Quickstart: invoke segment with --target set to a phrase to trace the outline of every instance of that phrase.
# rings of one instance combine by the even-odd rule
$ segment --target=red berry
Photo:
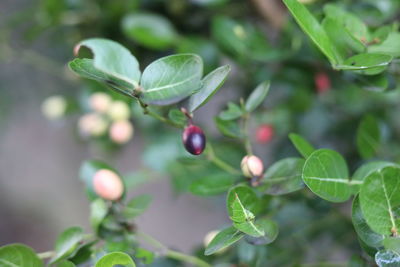
[[[256,141],[261,144],[264,144],[270,142],[274,134],[274,129],[271,125],[265,124],[263,124],[258,127],[256,131]]]
[[[324,72],[319,72],[314,76],[314,80],[317,92],[319,93],[323,93],[327,91],[331,88],[331,84],[329,76]]]
[[[206,143],[206,139],[204,134],[201,128],[197,126],[193,125],[188,125],[184,130],[182,136],[182,140],[185,147],[188,152],[194,155],[198,155],[202,153],[204,150]]]

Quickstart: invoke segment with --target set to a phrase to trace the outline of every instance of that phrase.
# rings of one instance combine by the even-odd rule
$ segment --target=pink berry
[[[259,157],[252,155],[247,155],[242,159],[241,164],[241,168],[244,175],[245,176],[249,178],[258,177],[259,177],[263,174],[264,168],[263,163]]]
[[[271,125],[265,124],[263,124],[258,127],[256,131],[256,141],[261,144],[264,144],[270,142],[274,134],[274,129]]]
[[[327,91],[331,88],[331,82],[329,76],[324,72],[319,72],[314,76],[314,80],[317,92],[319,93],[323,93]]]
[[[184,130],[182,136],[182,140],[185,147],[188,152],[194,155],[199,155],[204,151],[206,144],[206,139],[204,134],[201,128],[197,126],[193,125],[188,125]]]
[[[114,172],[110,170],[106,169],[101,169],[96,172],[93,178],[93,185],[95,193],[102,198],[108,200],[114,201],[120,199],[124,191],[124,187],[120,177]]]

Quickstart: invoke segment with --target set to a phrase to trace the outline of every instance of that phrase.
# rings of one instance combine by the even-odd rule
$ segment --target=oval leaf
[[[244,185],[238,185],[236,186],[231,188],[228,193],[227,196],[226,204],[228,213],[231,218],[233,216],[233,212],[232,205],[235,200],[237,195],[241,202],[243,206],[251,212],[255,214],[259,213],[260,207],[260,202],[256,194],[253,190],[253,189],[248,186]]]
[[[302,180],[302,171],[305,161],[304,159],[298,158],[286,158],[275,163],[270,167],[266,171],[262,180],[261,179],[262,184],[260,187],[266,194],[275,195],[281,195],[290,193],[299,190],[305,186]]]
[[[199,108],[208,102],[215,93],[216,93],[226,80],[227,76],[231,69],[229,65],[225,65],[218,68],[213,71],[204,77],[202,81],[202,85],[198,92],[197,92],[190,97],[189,102],[188,108],[190,112],[192,112]]]
[[[113,252],[104,256],[96,263],[95,267],[109,267],[117,265],[122,265],[126,267],[134,267],[136,266],[134,262],[130,256],[128,254],[120,252]]]
[[[353,70],[360,74],[367,75],[374,75],[383,72],[392,60],[392,57],[388,55],[376,53],[364,53],[353,56],[349,58],[344,61],[343,65],[337,66],[338,69],[345,70]]]
[[[340,154],[332,150],[326,149],[320,149],[313,152],[306,161],[303,170],[303,179],[306,185],[316,194],[322,198],[332,202],[343,202],[349,199],[351,192],[348,170],[346,162]]]
[[[359,200],[359,196],[358,195],[354,198],[352,206],[352,221],[356,232],[359,238],[367,245],[374,248],[378,248],[382,246],[382,242],[384,238],[384,236],[373,231],[368,225],[364,217],[361,209]]]
[[[264,100],[268,93],[270,86],[270,82],[268,81],[266,81],[258,85],[250,95],[246,101],[245,106],[246,111],[251,112],[255,110]]]
[[[80,242],[83,240],[84,236],[83,230],[79,227],[70,227],[60,234],[56,241],[55,248],[55,255],[50,261],[50,263],[54,263],[61,260],[65,259],[74,254],[74,253],[78,247]]]
[[[88,39],[81,42],[74,48],[76,55],[81,47],[84,46],[90,49],[94,56],[93,62],[93,66],[98,70],[106,74],[126,82],[130,84],[134,87],[138,86],[140,78],[140,74],[139,65],[136,58],[132,55],[128,49],[116,42],[107,39],[95,38],[91,38],[93,39]]]
[[[257,221],[258,228],[259,227],[264,233],[264,235],[260,237],[255,237],[247,235],[245,237],[246,242],[247,242],[253,245],[266,245],[272,243],[277,237],[279,233],[279,227],[277,223],[271,220],[267,219],[261,219]]]
[[[243,233],[231,226],[219,232],[209,244],[206,249],[204,254],[207,256],[213,254],[222,249],[230,246],[241,239],[244,235]]]
[[[166,105],[178,102],[187,97],[200,88],[203,68],[203,62],[199,56],[192,54],[179,54],[175,55],[164,57],[153,62],[144,70],[141,82],[141,85],[143,89],[142,98],[145,103],[151,104]]]
[[[25,267],[40,267],[44,266],[42,261],[38,257],[31,247],[20,244],[12,244],[0,247],[0,266]]]
[[[360,203],[362,211],[367,222],[371,229],[379,234],[388,235],[398,232],[400,224],[399,214],[398,213],[400,206],[400,168],[394,167],[386,167],[372,173],[365,179],[360,191]]]
[[[289,133],[289,138],[295,147],[298,151],[304,158],[308,158],[311,154],[311,153],[315,151],[315,148],[307,141],[301,136],[297,134],[293,133],[291,133],[290,135]]]
[[[157,14],[143,13],[133,13],[135,14],[130,14],[124,17],[122,21],[122,29],[126,36],[132,39],[138,43],[148,48],[153,49],[162,50],[168,48],[174,44],[177,38],[176,32],[173,26],[169,20],[164,17]]]

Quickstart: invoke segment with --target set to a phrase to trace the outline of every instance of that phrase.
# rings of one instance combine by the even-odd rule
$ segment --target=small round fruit
[[[90,96],[89,101],[90,108],[94,111],[101,113],[106,113],[108,110],[112,102],[112,100],[110,96],[105,93],[101,92],[96,92]]]
[[[197,126],[193,125],[188,125],[184,130],[182,136],[182,140],[185,147],[188,152],[194,155],[199,155],[204,151],[206,144],[206,139],[204,134],[201,128]]]
[[[99,114],[95,113],[90,113],[82,116],[79,120],[78,125],[80,133],[85,137],[88,136],[95,136],[97,137],[103,135],[106,131],[108,126],[108,122],[107,121],[104,117]]]
[[[108,114],[111,119],[115,121],[121,120],[125,120],[129,119],[130,115],[130,110],[128,104],[122,101],[115,101],[111,103],[111,104],[108,111]]]
[[[67,103],[64,97],[62,96],[57,95],[46,98],[42,104],[41,109],[43,114],[47,119],[54,120],[61,118],[65,113],[67,108]]]
[[[263,174],[264,168],[263,163],[259,157],[252,155],[247,155],[242,159],[241,164],[241,168],[244,175],[245,176],[249,178],[255,177],[259,177]]]
[[[104,199],[113,201],[117,200],[121,198],[123,194],[124,188],[123,184],[119,176],[114,172],[108,169],[101,169],[96,172],[93,178],[93,186],[95,193],[99,196]]]
[[[256,131],[256,141],[261,144],[264,144],[270,142],[274,134],[274,129],[271,125],[265,124],[263,124],[258,127]]]
[[[125,120],[121,121],[117,121],[113,123],[112,124],[110,128],[109,133],[110,139],[114,142],[118,144],[124,144],[128,142],[132,137],[134,133],[134,129],[132,125],[129,121]]]
[[[315,75],[314,80],[317,92],[319,93],[323,93],[327,91],[331,88],[331,82],[329,76],[324,72],[320,72]]]

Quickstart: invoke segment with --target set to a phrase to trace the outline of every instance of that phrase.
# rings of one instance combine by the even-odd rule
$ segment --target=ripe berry
[[[93,187],[96,194],[102,198],[108,200],[114,201],[120,199],[124,191],[124,187],[122,182],[119,176],[114,172],[110,170],[106,169],[101,169],[96,172],[93,178]]]
[[[274,129],[271,125],[265,124],[263,124],[258,127],[256,131],[256,141],[261,144],[264,144],[270,142],[274,134]]]
[[[109,132],[110,139],[114,142],[118,144],[124,144],[128,142],[132,137],[134,133],[134,129],[132,125],[129,121],[125,120],[121,120],[123,121],[117,121],[112,123],[110,127]]]
[[[182,136],[182,140],[185,147],[188,152],[194,155],[198,155],[202,153],[205,147],[206,143],[206,139],[204,134],[201,128],[197,126],[193,125],[188,125],[184,130]]]
[[[317,92],[319,93],[323,93],[327,91],[331,88],[331,84],[329,76],[324,72],[319,72],[314,76],[314,80]]]
[[[258,177],[262,175],[264,170],[263,163],[259,157],[252,155],[247,155],[242,159],[241,164],[241,168],[244,175],[245,176],[249,178]]]

